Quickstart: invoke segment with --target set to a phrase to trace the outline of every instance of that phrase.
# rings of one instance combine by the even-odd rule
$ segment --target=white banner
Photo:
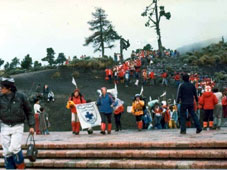
[[[96,102],[90,102],[92,103],[78,104],[76,106],[77,112],[82,129],[86,129],[89,128],[96,126],[100,126],[101,124],[101,117],[97,107],[95,103]]]

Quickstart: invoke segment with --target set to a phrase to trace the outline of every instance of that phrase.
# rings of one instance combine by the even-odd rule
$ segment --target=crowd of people
[[[147,52],[142,50],[141,52],[136,54],[130,59],[122,63],[116,65],[111,68],[106,68],[105,73],[105,80],[118,84],[118,83],[123,84],[127,87],[131,85],[152,85],[150,86],[162,84],[163,86],[167,86],[171,83],[169,82],[174,82],[174,84],[177,88],[179,84],[180,84],[182,75],[186,73],[188,73],[187,72],[176,70],[173,72],[171,72],[166,69],[158,70],[153,67],[152,64],[153,63],[152,58],[153,57],[149,58],[150,54],[144,53]],[[200,72],[192,71],[190,74],[190,82],[194,83],[195,84],[197,88],[207,85],[214,87],[215,83],[212,79],[213,78],[206,75],[200,74],[198,73]]]
[[[222,117],[227,117],[227,88],[222,93],[216,87],[212,87],[211,81],[207,80],[205,84],[201,84],[197,87],[189,81],[195,81],[187,73],[182,76],[183,83],[178,84],[177,99],[172,101],[168,100],[152,100],[146,101],[142,94],[135,94],[131,107],[127,107],[127,111],[135,116],[135,120],[139,131],[146,129],[157,129],[180,128],[180,134],[186,134],[186,127],[196,127],[196,134],[208,129],[213,130],[221,128]],[[5,159],[5,165],[7,169],[23,168],[25,167],[24,160],[21,148],[21,141],[24,129],[24,122],[26,118],[29,126],[29,133],[34,134],[49,134],[48,130],[50,123],[48,119],[48,115],[40,104],[39,94],[37,95],[33,109],[32,108],[26,96],[19,92],[18,92],[13,78],[2,78],[1,85],[0,106],[1,131],[1,138],[3,150],[3,154]],[[125,111],[124,102],[112,94],[107,92],[107,87],[101,87],[101,94],[98,98],[96,103],[101,116],[101,124],[100,133],[104,135],[106,134],[111,134],[112,128],[112,116],[114,113],[116,131],[122,130],[121,116]],[[77,87],[70,96],[66,106],[71,112],[71,122],[73,135],[79,135],[80,131],[80,123],[75,105],[90,102],[90,100],[86,100]],[[92,134],[94,129],[90,128],[87,130],[88,134]],[[48,86],[45,84],[43,92],[48,92]],[[200,117],[202,122],[202,126],[199,121]],[[203,118],[199,115],[203,112]],[[198,89],[200,85],[202,89]],[[41,94],[42,96],[46,94]]]

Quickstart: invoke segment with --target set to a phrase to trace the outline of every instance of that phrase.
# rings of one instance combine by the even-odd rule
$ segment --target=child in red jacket
[[[203,129],[206,130],[207,130],[208,125],[209,127],[209,128],[213,129],[213,110],[215,106],[218,102],[218,100],[216,96],[215,96],[211,90],[211,87],[210,86],[206,86],[205,88],[205,92],[202,95],[199,101],[199,105],[200,103],[203,107],[205,115],[204,114],[203,125]],[[209,121],[209,125],[208,123]]]

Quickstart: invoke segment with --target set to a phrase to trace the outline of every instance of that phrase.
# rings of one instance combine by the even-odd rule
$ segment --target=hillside
[[[40,85],[48,84],[50,88],[54,91],[57,100],[53,103],[41,103],[46,109],[48,113],[51,124],[50,130],[55,131],[66,131],[71,130],[71,124],[70,126],[71,116],[70,111],[65,108],[66,103],[71,93],[74,89],[72,82],[72,73],[76,70],[73,68],[60,68],[59,70],[55,69],[35,72],[19,74],[14,76],[18,89],[24,92],[29,96],[34,92],[37,84],[42,84]],[[80,71],[80,76],[76,80],[77,83],[82,93],[85,97],[85,99],[89,100],[96,101],[98,97],[97,89],[98,89],[104,86],[108,88],[113,88],[114,84],[104,81],[104,71],[97,71],[93,70],[95,71],[89,72]],[[175,97],[176,93],[176,87],[168,87],[167,89],[158,85],[154,87],[148,86],[144,86],[144,94],[148,99],[150,95],[154,99],[161,95],[163,91],[167,90],[167,98],[171,98]],[[131,105],[132,98],[135,94],[140,92],[140,87],[136,87],[133,85],[127,88],[120,84],[118,87],[119,98],[125,101],[125,106]],[[132,115],[128,113],[123,113],[122,120],[123,128],[136,128],[135,119]],[[60,72],[60,78],[52,78],[53,74],[58,71]]]

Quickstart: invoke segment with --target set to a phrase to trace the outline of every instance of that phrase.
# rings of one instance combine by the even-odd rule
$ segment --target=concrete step
[[[72,160],[64,159],[40,159],[35,162],[30,162],[27,160],[25,160],[27,169],[28,168],[47,168],[54,169],[58,168],[61,169],[88,168],[113,169],[111,168],[134,169],[187,169],[226,169],[227,167],[227,161],[196,161],[198,160],[192,161],[180,161],[170,160],[166,161],[160,160],[155,161],[153,160],[136,160],[126,159],[122,160],[120,159],[116,160],[110,159],[103,160],[95,159],[89,159],[85,160],[81,159],[70,159]],[[2,168],[4,165],[4,160],[0,158],[0,167]]]
[[[207,140],[205,141],[195,141],[197,142],[188,141],[162,142],[158,141],[158,142],[153,141],[151,142],[98,142],[88,143],[90,142],[82,143],[64,143],[62,142],[50,143],[44,142],[46,143],[38,143],[36,144],[37,148],[42,149],[149,149],[178,149],[196,149],[200,148],[215,149],[221,148],[219,149],[227,149],[227,142],[225,141],[211,141]],[[23,148],[26,148],[26,145],[22,145]],[[1,144],[0,148],[2,148]]]
[[[39,150],[38,154],[38,158],[51,158],[49,159],[66,158],[70,159],[73,158],[97,158],[102,159],[109,158],[113,159],[120,158],[145,159],[179,159],[177,160],[188,159],[227,159],[227,149],[225,150],[218,149],[214,150],[215,149],[211,149],[185,150],[155,150],[141,149],[127,150],[129,149],[123,150],[116,149],[114,150],[106,150],[102,149],[96,150],[95,149],[91,150],[76,149],[74,150]],[[1,150],[0,153],[0,157],[3,157],[2,152]],[[24,156],[25,154],[26,150],[25,152],[24,150]]]

